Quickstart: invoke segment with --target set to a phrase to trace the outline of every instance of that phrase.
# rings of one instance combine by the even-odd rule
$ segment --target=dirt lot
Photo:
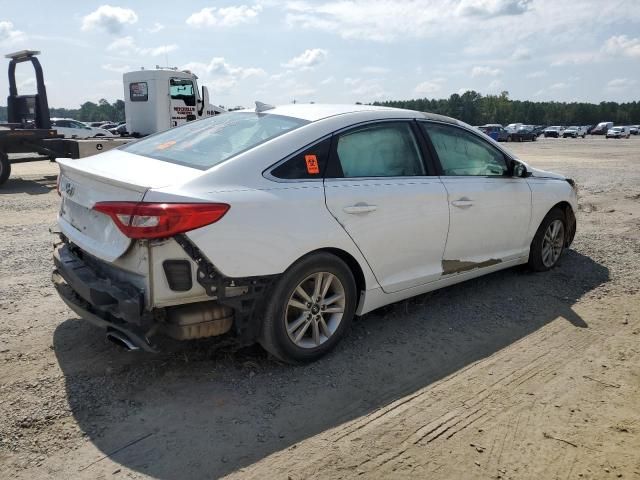
[[[161,355],[129,354],[108,343],[101,332],[77,319],[61,302],[50,285],[51,243],[48,227],[54,222],[58,199],[55,190],[57,165],[46,162],[15,165],[13,177],[0,193],[0,477],[26,479],[53,478],[155,478],[166,479],[234,477],[263,479],[340,478],[448,478],[567,479],[640,478],[640,137],[625,140],[550,140],[511,145],[531,165],[568,174],[580,184],[579,230],[574,245],[554,271],[537,275],[518,268],[501,272],[381,309],[356,321],[349,336],[332,355],[313,365],[294,368],[276,363],[256,348],[241,351],[215,350],[213,342],[186,344]]]

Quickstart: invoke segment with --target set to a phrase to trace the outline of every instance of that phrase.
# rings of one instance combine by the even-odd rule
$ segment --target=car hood
[[[533,175],[530,176],[537,178],[549,178],[563,180],[567,180],[565,176],[560,174],[539,169],[534,168],[530,166],[527,166],[527,170]]]

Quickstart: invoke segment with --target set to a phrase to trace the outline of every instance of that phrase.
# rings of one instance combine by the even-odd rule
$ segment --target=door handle
[[[473,201],[467,198],[462,198],[451,202],[451,206],[452,205],[459,208],[468,208],[474,205]]]
[[[360,214],[372,212],[377,209],[377,205],[370,205],[363,203],[359,203],[351,206],[343,207],[343,211],[348,214]]]

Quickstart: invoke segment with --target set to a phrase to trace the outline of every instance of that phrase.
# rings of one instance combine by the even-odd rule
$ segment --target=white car
[[[608,130],[606,134],[606,139],[613,138],[626,138],[626,139],[630,138],[630,130],[628,126],[615,126]]]
[[[272,107],[260,104],[255,111],[237,111],[199,121],[151,136],[117,149],[80,160],[59,159],[61,204],[58,221],[61,240],[55,248],[53,280],[62,298],[79,316],[107,330],[107,336],[124,347],[154,350],[153,335],[187,339],[229,334],[245,345],[257,341],[278,358],[294,363],[315,360],[330,350],[347,331],[352,318],[391,303],[506,268],[527,263],[535,271],[553,268],[575,235],[576,190],[572,179],[532,168],[473,127],[445,116],[372,106],[301,104]]]
[[[575,138],[582,137],[580,138],[585,138],[587,133],[587,128],[582,126],[571,126],[569,127],[563,131],[562,136],[564,138],[569,138],[567,137]]]
[[[81,122],[72,119],[60,118],[51,118],[51,128],[55,130],[60,134],[64,135],[65,138],[76,138],[80,139],[96,137],[113,137],[114,135],[110,132],[104,129],[95,127],[88,126]]]

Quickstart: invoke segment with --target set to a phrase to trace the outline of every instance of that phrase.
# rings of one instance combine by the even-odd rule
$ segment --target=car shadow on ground
[[[380,309],[354,322],[350,335],[327,357],[311,365],[299,367],[284,366],[270,359],[258,348],[232,352],[224,349],[211,354],[211,342],[182,345],[172,352],[158,355],[125,353],[104,341],[104,333],[74,318],[63,322],[54,333],[54,349],[65,377],[68,400],[73,414],[83,432],[104,455],[129,468],[160,479],[218,478],[326,430],[363,415],[426,386],[496,352],[561,317],[577,328],[589,327],[571,307],[584,295],[609,279],[608,269],[576,251],[568,251],[558,268],[546,273],[534,273],[521,269],[506,270]],[[99,474],[99,456],[94,463],[82,466],[84,474]]]
[[[57,175],[45,175],[41,177],[25,179],[19,177],[15,178],[9,178],[6,183],[0,186],[0,195],[20,193],[26,193],[30,195],[37,195],[46,194],[57,187]]]

